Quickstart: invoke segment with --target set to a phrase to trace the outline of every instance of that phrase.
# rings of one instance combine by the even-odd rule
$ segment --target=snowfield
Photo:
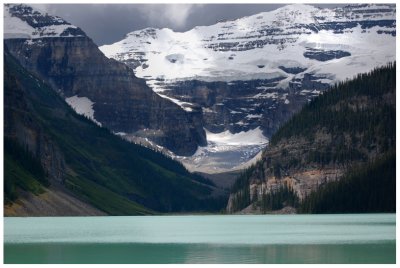
[[[77,95],[70,97],[65,99],[65,100],[78,114],[83,115],[88,118],[95,122],[97,125],[101,126],[101,123],[97,121],[94,117],[94,112],[93,108],[94,102],[92,102],[89,98],[85,97],[79,97]]]
[[[269,79],[281,76],[286,76],[291,79],[302,76],[302,74],[288,74],[281,70],[278,66],[308,68],[307,72],[318,74],[332,74],[331,83],[350,78],[359,73],[368,71],[372,68],[395,60],[395,38],[389,34],[380,34],[387,29],[384,25],[365,29],[359,24],[356,28],[345,29],[342,34],[338,34],[331,30],[318,30],[318,24],[322,22],[348,22],[357,21],[356,12],[365,9],[374,10],[377,6],[361,7],[353,10],[345,20],[337,18],[337,13],[330,9],[320,9],[312,6],[296,4],[283,7],[274,11],[261,13],[232,21],[222,22],[214,25],[196,27],[186,32],[175,32],[170,29],[156,29],[148,28],[127,34],[126,38],[113,44],[101,46],[101,50],[107,57],[116,59],[121,61],[133,59],[145,60],[146,63],[135,68],[135,75],[150,80],[161,79],[166,82],[178,80],[193,79],[208,81],[226,81],[264,79]],[[349,52],[351,56],[323,63],[303,56],[308,48],[331,50],[343,50]],[[253,41],[268,39],[268,35],[260,36],[260,32],[278,29],[273,33],[275,39],[282,39],[282,43],[259,46],[246,50],[240,50],[241,46]],[[383,15],[371,16],[367,20],[374,20],[395,19],[395,13],[388,13]],[[221,43],[239,43],[234,49],[225,51],[220,49]],[[312,24],[315,30],[310,27],[299,27],[306,24]],[[146,54],[142,59],[137,52]],[[282,87],[288,86],[282,83]]]

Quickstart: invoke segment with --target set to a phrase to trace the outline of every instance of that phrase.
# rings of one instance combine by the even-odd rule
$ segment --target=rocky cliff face
[[[310,98],[318,95],[320,91],[326,89],[329,85],[317,82],[312,86],[312,80],[317,80],[315,77],[309,76],[302,81],[302,87],[307,87],[311,91],[304,95],[299,92],[299,87],[295,88],[291,86],[286,89],[282,89],[278,92],[274,89],[267,89],[267,87],[275,87],[279,82],[280,78],[268,79],[257,79],[249,81],[217,82],[210,82],[194,80],[175,82],[170,84],[167,91],[163,92],[166,96],[173,98],[178,95],[180,100],[189,103],[194,103],[202,107],[205,128],[214,133],[219,133],[227,130],[232,133],[248,132],[260,126],[265,136],[270,137],[278,128],[282,123],[287,121],[291,117],[293,113],[299,110]]]
[[[305,139],[300,139],[294,138],[271,147],[264,151],[262,159],[252,173],[246,190],[249,194],[249,199],[252,204],[256,200],[262,200],[263,195],[277,191],[282,187],[287,186],[294,190],[300,200],[303,200],[306,196],[319,187],[331,181],[335,181],[342,177],[347,169],[348,165],[337,164],[333,163],[322,165],[318,163],[313,163],[303,164],[308,162],[309,152],[316,148],[315,144]],[[230,195],[226,209],[228,213],[233,213],[237,211],[234,205],[234,201],[239,195],[243,194],[244,189]],[[330,146],[328,142],[322,143],[317,146]]]
[[[202,117],[201,110],[197,109],[184,110],[178,105],[165,98],[160,97],[151,90],[142,79],[138,79],[128,67],[114,60],[106,58],[98,49],[96,45],[78,28],[71,25],[59,18],[41,14],[24,5],[8,5],[5,9],[6,14],[5,21],[5,44],[11,54],[17,58],[23,66],[27,68],[52,85],[54,89],[66,98],[74,97],[78,99],[85,98],[92,104],[87,107],[73,106],[77,111],[84,110],[91,112],[92,119],[115,132],[131,134],[148,138],[178,154],[185,155],[194,153],[199,145],[205,145],[205,133],[202,127]],[[22,26],[13,28],[17,22]]]
[[[46,132],[36,121],[32,115],[32,108],[27,101],[27,97],[24,91],[17,85],[18,81],[14,80],[9,82],[15,85],[8,90],[4,92],[4,137],[10,138],[27,148],[35,157],[39,159],[48,176],[52,180],[63,183],[66,166],[64,158],[57,145],[51,140],[49,136],[45,134]],[[5,71],[5,77],[8,77],[6,70]]]

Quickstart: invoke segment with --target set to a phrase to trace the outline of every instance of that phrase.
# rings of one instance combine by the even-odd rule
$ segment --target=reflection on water
[[[144,264],[152,263],[156,264],[165,263],[289,263],[396,263],[395,242],[390,243],[372,244],[320,245],[248,245],[244,246],[199,244],[75,244],[5,244],[5,263],[67,263],[71,264],[108,263],[127,264],[131,263]]]
[[[229,215],[185,216],[110,217],[74,217],[4,218],[4,258],[6,263],[396,263],[396,221],[395,214],[347,214],[345,215],[274,215],[240,216]]]

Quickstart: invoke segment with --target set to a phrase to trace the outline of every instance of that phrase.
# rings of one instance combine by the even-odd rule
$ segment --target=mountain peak
[[[304,4],[297,3],[299,4],[289,4],[284,6],[277,9],[275,10],[278,11],[297,11],[310,12],[321,9],[312,5]]]
[[[57,16],[51,16],[46,13],[44,14],[38,10],[33,9],[31,6],[24,4],[7,4],[6,9],[12,16],[20,18],[22,20],[27,22],[30,26],[35,27],[40,27],[52,25],[61,25],[63,24],[72,25],[61,18]]]
[[[39,11],[26,4],[6,4],[4,11],[4,39],[17,39],[15,38],[32,39],[54,37],[71,37],[86,36],[84,32],[79,28],[71,24],[59,17],[50,15]]]

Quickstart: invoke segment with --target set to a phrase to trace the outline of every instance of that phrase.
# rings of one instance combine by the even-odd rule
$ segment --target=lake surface
[[[78,217],[4,218],[4,263],[396,263],[396,245],[395,214],[346,214],[344,215],[256,215],[165,216],[99,217]]]

